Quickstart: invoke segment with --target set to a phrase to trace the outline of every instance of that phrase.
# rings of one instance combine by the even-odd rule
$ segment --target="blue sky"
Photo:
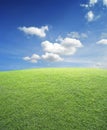
[[[94,67],[107,68],[107,0],[64,0],[0,0],[0,71],[7,70],[11,70],[31,68],[52,67]]]

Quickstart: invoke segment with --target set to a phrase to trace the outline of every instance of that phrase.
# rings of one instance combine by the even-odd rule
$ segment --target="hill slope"
[[[0,72],[0,130],[106,130],[107,128],[107,71],[98,69],[67,69],[61,68],[63,69],[38,69],[26,70],[16,71],[4,72]]]

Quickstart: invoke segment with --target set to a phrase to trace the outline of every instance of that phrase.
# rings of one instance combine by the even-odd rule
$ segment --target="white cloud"
[[[107,0],[103,0],[103,5],[106,6],[107,6]]]
[[[90,0],[89,2],[90,6],[94,6],[98,1],[99,0]]]
[[[102,44],[107,45],[107,39],[101,39],[101,40],[96,43],[98,44]]]
[[[30,60],[30,57],[28,56],[24,57],[23,56],[23,60],[28,61]]]
[[[75,38],[79,39],[80,38],[80,34],[77,32],[71,32],[66,35],[73,38]]]
[[[35,54],[33,54],[30,58],[29,56],[23,57],[23,60],[28,61],[32,63],[37,63],[38,60],[41,59],[39,55]]]
[[[88,38],[88,35],[84,33],[81,33],[80,37],[81,36],[83,38]]]
[[[98,1],[99,0],[89,0],[89,3],[87,4],[80,4],[80,6],[85,8],[89,8],[95,5]],[[105,0],[105,1],[106,1],[107,0]]]
[[[69,37],[78,39],[83,38],[87,38],[88,37],[87,34],[83,33],[73,32],[71,32],[66,35]]]
[[[63,57],[62,59],[58,54],[50,53],[46,52],[43,56],[42,54],[42,59],[43,59],[50,62],[58,62],[63,61]]]
[[[50,52],[60,54],[64,53],[65,49],[63,46],[57,43],[52,43],[48,41],[44,41],[44,43],[43,41],[41,45],[42,45],[44,51],[46,52]]]
[[[48,41],[45,41],[41,43],[42,47],[45,52],[46,53],[41,56],[40,56],[36,54],[31,55],[33,56],[29,56],[23,57],[23,60],[34,63],[38,63],[36,62],[41,59],[52,62],[57,62],[65,60],[61,57],[61,55],[63,56],[72,55],[76,52],[77,48],[79,48],[83,46],[81,42],[79,40],[67,37],[65,38],[60,37],[59,42],[56,43],[52,43]]]
[[[87,4],[80,4],[81,8],[82,7],[88,8],[90,6]]]
[[[48,31],[48,26],[42,26],[41,28],[35,27],[27,27],[23,26],[25,27],[18,27],[19,30],[24,32],[26,34],[31,35],[35,35],[41,37],[45,37],[46,35],[46,31]]]
[[[86,16],[85,16],[90,23],[91,21],[95,21],[97,20],[103,16],[103,12],[101,10],[105,10],[104,6],[107,7],[107,0],[89,0],[89,2],[85,4],[83,3],[83,4],[80,4],[80,6],[86,8],[88,10],[88,13],[86,14]],[[89,11],[89,8],[90,10],[94,10],[95,13],[92,12],[92,11]],[[99,8],[99,11],[98,10],[96,10],[96,7]],[[96,13],[97,15],[95,15]],[[101,3],[103,3],[101,4]],[[102,6],[101,5],[102,5]],[[98,7],[97,6],[98,6]],[[95,9],[94,8],[95,8]]]
[[[86,15],[86,17],[89,23],[90,22],[94,20],[94,13],[91,11],[89,11]]]
[[[59,43],[52,43],[48,41],[41,42],[43,43],[41,44],[44,51],[47,52],[48,52],[61,55],[72,55],[76,52],[77,48],[79,48],[83,46],[81,42],[79,40],[66,37],[67,38],[62,39],[64,38],[60,38],[60,39]]]
[[[77,48],[78,47],[82,47],[82,44],[79,40],[71,38],[65,37],[67,38],[62,39],[61,41],[61,45],[63,45],[65,47],[69,47],[69,48],[73,47]]]

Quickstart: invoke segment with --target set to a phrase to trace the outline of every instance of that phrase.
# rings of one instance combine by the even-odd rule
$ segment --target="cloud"
[[[99,0],[89,0],[89,3],[87,4],[80,4],[80,6],[88,9],[89,8],[90,8],[95,5],[98,1]]]
[[[103,0],[103,5],[106,6],[107,6],[107,0]]]
[[[62,59],[58,54],[50,53],[46,52],[43,56],[42,54],[42,59],[50,62],[58,62],[63,61],[63,57]]]
[[[58,54],[63,54],[65,50],[65,48],[61,45],[58,43],[52,43],[48,41],[43,41],[45,42],[41,42],[43,43],[41,44],[44,51],[46,52],[50,52]]]
[[[102,15],[97,15],[94,19],[94,21],[98,20],[101,16]]]
[[[60,55],[66,55],[64,56],[68,55],[72,55],[76,52],[77,48],[79,48],[83,46],[81,42],[79,40],[71,38],[65,37],[67,38],[62,39],[64,38],[60,38],[60,39],[59,43],[53,43],[49,41],[45,41],[41,43],[42,47],[45,52],[48,52]]]
[[[81,7],[88,8],[90,6],[87,4],[80,4]]]
[[[41,60],[41,57],[39,55],[35,54],[33,54],[30,58],[29,56],[23,57],[23,60],[28,61],[32,63],[37,63],[40,58]]]
[[[104,61],[100,62],[99,62],[95,64],[95,66],[96,68],[107,69],[107,60]]]
[[[89,11],[86,15],[86,20],[87,18],[88,22],[92,22],[94,19],[94,13],[91,11]]]
[[[99,0],[90,0],[89,3],[90,6],[94,6],[98,1]]]
[[[71,32],[66,35],[73,38],[75,38],[79,39],[80,38],[80,34],[77,32]]]
[[[76,47],[74,48],[81,47],[82,47],[82,44],[79,40],[71,38],[65,37],[67,38],[65,38],[61,40],[61,44],[65,47],[70,47],[68,48],[72,47]]]
[[[83,38],[88,38],[88,35],[84,33],[82,33],[79,35]]]
[[[46,35],[46,31],[50,30],[48,28],[48,26],[42,26],[41,28],[35,27],[28,27],[22,26],[24,27],[18,27],[18,29],[28,35],[33,35],[41,37],[45,37]]]
[[[24,57],[23,56],[23,60],[28,61],[30,61],[30,57],[28,56]]]
[[[66,35],[69,37],[78,39],[83,38],[87,38],[88,37],[87,34],[83,33],[73,32],[71,32]]]
[[[95,67],[99,68],[102,67],[102,63],[98,62],[95,64]]]
[[[98,44],[102,44],[107,45],[107,39],[101,39],[101,40],[96,43]]]
[[[83,47],[82,42],[81,44],[80,40],[75,39],[67,37],[65,38],[60,37],[58,40],[58,42],[54,43],[53,43],[49,41],[43,41],[41,44],[42,48],[45,53],[46,54],[43,54],[40,56],[36,54],[34,54],[31,56],[29,56],[23,57],[23,60],[33,63],[37,63],[39,59],[45,60],[51,62],[59,62],[64,61],[64,57],[63,59],[62,56],[65,57],[65,56],[69,56],[75,54],[75,53],[77,50],[77,48],[79,48]]]
[[[88,12],[85,17],[88,21],[89,22],[95,21],[102,17],[104,17],[104,11],[106,7],[107,9],[107,0],[88,0],[88,3],[87,1],[84,5],[84,3],[80,4],[81,7],[85,8]],[[92,12],[93,10],[94,12],[95,13]]]

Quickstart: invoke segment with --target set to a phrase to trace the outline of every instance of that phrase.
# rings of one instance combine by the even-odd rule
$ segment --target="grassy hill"
[[[73,69],[67,68],[56,69],[36,69],[16,71],[4,72],[0,72],[0,130],[107,130],[107,70],[97,69]]]

